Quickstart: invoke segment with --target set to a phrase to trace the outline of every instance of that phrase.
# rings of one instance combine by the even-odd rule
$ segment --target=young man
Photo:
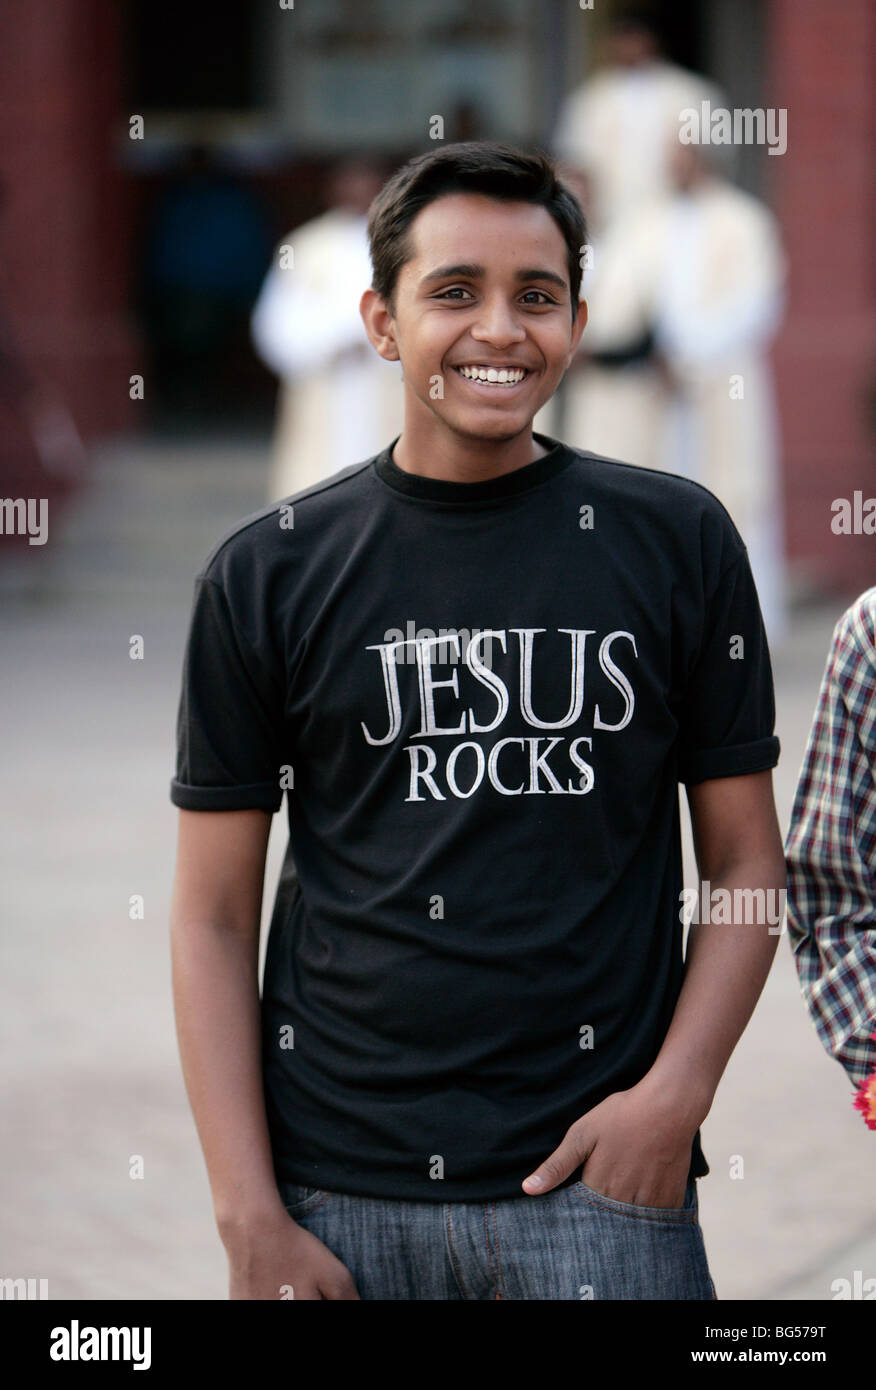
[[[531,432],[532,419],[560,382],[587,321],[579,295],[584,219],[547,159],[476,142],[441,148],[401,168],[376,198],[369,221],[374,280],[360,302],[369,338],[382,357],[403,363],[404,432],[380,454],[244,521],[212,551],[199,577],[185,666],[173,800],[182,810],[172,933],[176,1009],[183,1064],[236,1298],[532,1299],[709,1299],[714,1296],[697,1215],[696,1179],[708,1171],[698,1137],[723,1069],[759,995],[777,943],[766,927],[732,923],[695,928],[683,962],[678,780],[687,784],[701,877],[730,890],[783,886],[784,865],[769,772],[778,758],[769,654],[744,546],[726,511],[708,491],[685,479],[595,457]],[[290,840],[271,925],[260,1010],[257,959],[266,841],[287,787]]]

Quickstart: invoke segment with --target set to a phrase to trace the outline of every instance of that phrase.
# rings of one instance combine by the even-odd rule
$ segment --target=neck
[[[411,421],[407,412],[403,431],[393,450],[392,459],[402,471],[456,483],[478,482],[501,476],[531,463],[544,456],[547,450],[534,439],[530,422],[526,429],[511,439],[495,440],[458,434],[436,420],[432,428]]]

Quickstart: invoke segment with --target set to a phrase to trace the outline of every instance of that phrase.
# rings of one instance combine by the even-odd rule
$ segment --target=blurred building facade
[[[269,233],[276,237],[318,213],[325,170],[338,155],[367,149],[392,164],[443,139],[490,137],[547,145],[563,97],[593,66],[600,36],[617,6],[601,0],[591,10],[567,0],[415,0],[404,6],[389,0],[320,0],[320,5],[245,5],[233,0],[188,6],[166,0],[5,0],[0,48],[0,173],[7,192],[0,227],[0,294],[28,362],[62,389],[84,438],[142,426],[151,418],[148,325],[142,306],[142,265],[149,221],[195,147],[210,149],[216,167],[260,204]],[[874,537],[832,533],[832,500],[876,495],[872,445],[876,407],[872,254],[875,200],[868,166],[873,97],[869,66],[875,20],[869,0],[825,6],[818,0],[655,0],[652,11],[672,60],[705,73],[723,89],[732,108],[786,108],[789,145],[781,157],[751,144],[734,150],[736,181],[767,201],[779,217],[791,275],[787,318],[774,354],[782,427],[786,533],[792,572],[802,587],[862,588],[874,581]],[[236,406],[272,402],[273,385],[242,337],[230,346],[226,374]],[[130,377],[145,374],[143,401],[130,398]]]

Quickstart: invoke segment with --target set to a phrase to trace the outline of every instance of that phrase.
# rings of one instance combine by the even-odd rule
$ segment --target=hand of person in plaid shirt
[[[855,1101],[871,1128],[876,1129],[876,822],[876,586],[862,594],[836,624],[798,783],[786,845],[788,930],[803,994],[824,1048],[839,1061],[859,1091]]]

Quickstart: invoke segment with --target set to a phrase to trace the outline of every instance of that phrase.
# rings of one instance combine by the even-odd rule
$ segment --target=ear
[[[575,319],[572,325],[570,348],[565,366],[569,366],[579,346],[588,318],[588,310],[587,301],[580,299]]]
[[[360,312],[369,340],[380,356],[389,361],[401,360],[395,337],[395,321],[385,300],[372,287],[363,292],[360,302]]]

